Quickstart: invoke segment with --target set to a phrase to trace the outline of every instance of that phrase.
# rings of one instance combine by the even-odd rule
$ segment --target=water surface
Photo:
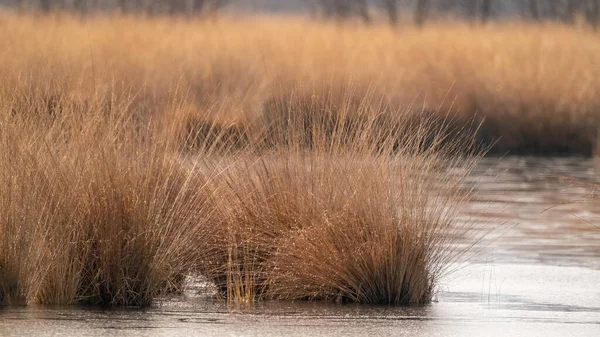
[[[578,158],[548,159],[515,157],[499,159],[486,158],[471,181],[478,186],[477,198],[465,211],[464,219],[481,228],[499,227],[476,246],[470,259],[457,266],[459,270],[444,280],[434,303],[420,307],[398,308],[294,302],[268,302],[258,304],[252,308],[232,308],[192,289],[183,296],[160,299],[154,307],[137,310],[104,310],[96,308],[35,306],[0,309],[0,336],[335,336],[600,336],[600,202],[590,202],[598,174],[592,160]]]

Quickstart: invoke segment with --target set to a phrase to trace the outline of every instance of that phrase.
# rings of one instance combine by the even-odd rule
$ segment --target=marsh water
[[[293,302],[264,302],[249,308],[232,308],[192,288],[182,296],[160,299],[154,306],[145,309],[107,310],[96,308],[34,306],[0,309],[0,336],[352,336],[600,336],[600,201],[594,201],[594,183],[600,182],[600,167],[596,168],[593,160],[578,158],[538,158],[508,157],[485,159],[470,182],[477,184],[477,198],[465,211],[464,219],[485,231],[496,228],[475,246],[467,260],[460,263],[453,274],[444,279],[434,303],[421,307],[397,308]]]

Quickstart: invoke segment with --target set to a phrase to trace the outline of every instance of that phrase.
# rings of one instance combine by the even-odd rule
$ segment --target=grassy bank
[[[11,12],[0,13],[0,73],[2,77],[1,97],[12,96],[16,92],[38,92],[51,101],[63,95],[81,99],[116,88],[127,89],[133,94],[131,105],[141,110],[160,109],[169,104],[170,91],[174,88],[193,96],[189,111],[190,116],[204,120],[235,120],[236,127],[243,127],[261,116],[268,102],[304,88],[304,94],[319,101],[322,96],[335,95],[351,87],[357,98],[375,92],[394,110],[409,109],[451,112],[464,120],[485,120],[478,137],[488,143],[501,138],[491,151],[536,154],[592,154],[599,116],[600,71],[595,66],[600,49],[598,34],[591,31],[554,24],[495,23],[484,27],[474,27],[459,23],[432,24],[420,29],[408,26],[391,29],[386,25],[363,26],[350,23],[346,25],[312,21],[298,17],[224,16],[218,19],[202,21],[171,18],[158,18],[54,15],[50,16],[18,15]],[[55,91],[47,92],[45,88],[47,82],[54,83]]]

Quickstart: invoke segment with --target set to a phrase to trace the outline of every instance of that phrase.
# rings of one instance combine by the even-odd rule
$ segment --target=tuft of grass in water
[[[173,137],[186,117],[175,115],[171,124],[155,127],[151,117],[139,119],[123,104],[101,100],[81,105],[62,97],[57,112],[48,115],[44,98],[2,118],[0,186],[0,269],[0,298],[3,303],[84,303],[114,306],[137,306],[150,304],[157,295],[176,289],[186,275],[200,270],[231,303],[248,303],[264,299],[301,299],[367,303],[408,304],[429,302],[437,280],[456,255],[451,241],[464,229],[455,223],[455,211],[470,194],[461,189],[462,178],[469,173],[478,158],[467,130],[451,130],[450,124],[424,115],[373,109],[374,104],[330,105],[326,113],[320,108],[300,104],[293,114],[274,111],[287,121],[260,124],[247,130],[245,150],[232,146],[228,138],[219,134],[205,139],[197,151],[181,153],[181,144],[189,138]]]
[[[456,213],[470,193],[462,189],[462,179],[472,170],[480,153],[474,150],[472,133],[434,115],[391,110],[377,95],[360,97],[350,90],[317,102],[285,96],[268,111],[270,115],[243,130],[243,141],[233,141],[219,123],[202,128],[200,141],[189,133],[188,97],[175,93],[170,110],[142,112],[124,92],[78,98],[64,94],[53,97],[50,111],[46,92],[14,97],[0,119],[0,299],[2,304],[35,303],[81,303],[112,306],[144,306],[164,292],[178,292],[186,276],[198,272],[212,282],[230,303],[246,303],[266,299],[296,299],[400,305],[429,302],[438,279],[462,251],[453,245],[455,238],[464,234],[465,228],[456,223]],[[196,147],[185,147],[192,138]]]
[[[223,207],[220,224],[214,228],[213,259],[206,265],[205,274],[231,302],[268,299],[316,300],[397,305],[426,303],[430,301],[438,279],[447,272],[446,267],[464,251],[453,246],[453,240],[464,235],[467,229],[455,220],[461,204],[469,199],[470,191],[463,188],[462,181],[474,168],[481,153],[475,149],[472,134],[468,130],[452,129],[449,123],[400,111],[393,112],[396,119],[387,119],[364,108],[341,109],[323,114],[321,110],[303,106],[305,115],[297,113],[282,114],[283,121],[273,122],[264,140],[271,146],[265,148],[258,142],[260,149],[237,157],[231,168],[215,181]]]
[[[126,108],[109,111],[106,105],[90,105],[85,109],[62,104],[65,108],[55,115],[38,114],[38,107],[47,103],[34,100],[25,109],[2,117],[0,139],[0,253],[0,304],[25,303],[84,303],[114,306],[137,306],[150,304],[154,297],[178,284],[181,277],[194,269],[203,247],[210,210],[208,198],[203,188],[209,178],[206,169],[202,171],[182,165],[180,160],[170,149],[174,147],[158,138],[151,127],[136,124]]]

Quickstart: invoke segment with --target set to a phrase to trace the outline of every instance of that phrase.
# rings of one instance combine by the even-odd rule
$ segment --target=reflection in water
[[[183,297],[161,299],[155,306],[141,310],[102,310],[95,308],[36,306],[0,309],[0,336],[187,336],[194,335],[217,336],[534,336],[600,336],[600,227],[600,203],[585,202],[594,190],[587,184],[598,181],[592,160],[576,159],[506,158],[501,160],[487,158],[478,170],[485,175],[472,178],[478,186],[477,200],[465,211],[465,218],[484,229],[505,222],[503,227],[490,235],[476,248],[476,255],[443,283],[436,303],[425,307],[396,308],[310,303],[272,302],[260,303],[251,308],[232,308],[191,288]],[[555,176],[573,177],[583,183],[560,179]]]

